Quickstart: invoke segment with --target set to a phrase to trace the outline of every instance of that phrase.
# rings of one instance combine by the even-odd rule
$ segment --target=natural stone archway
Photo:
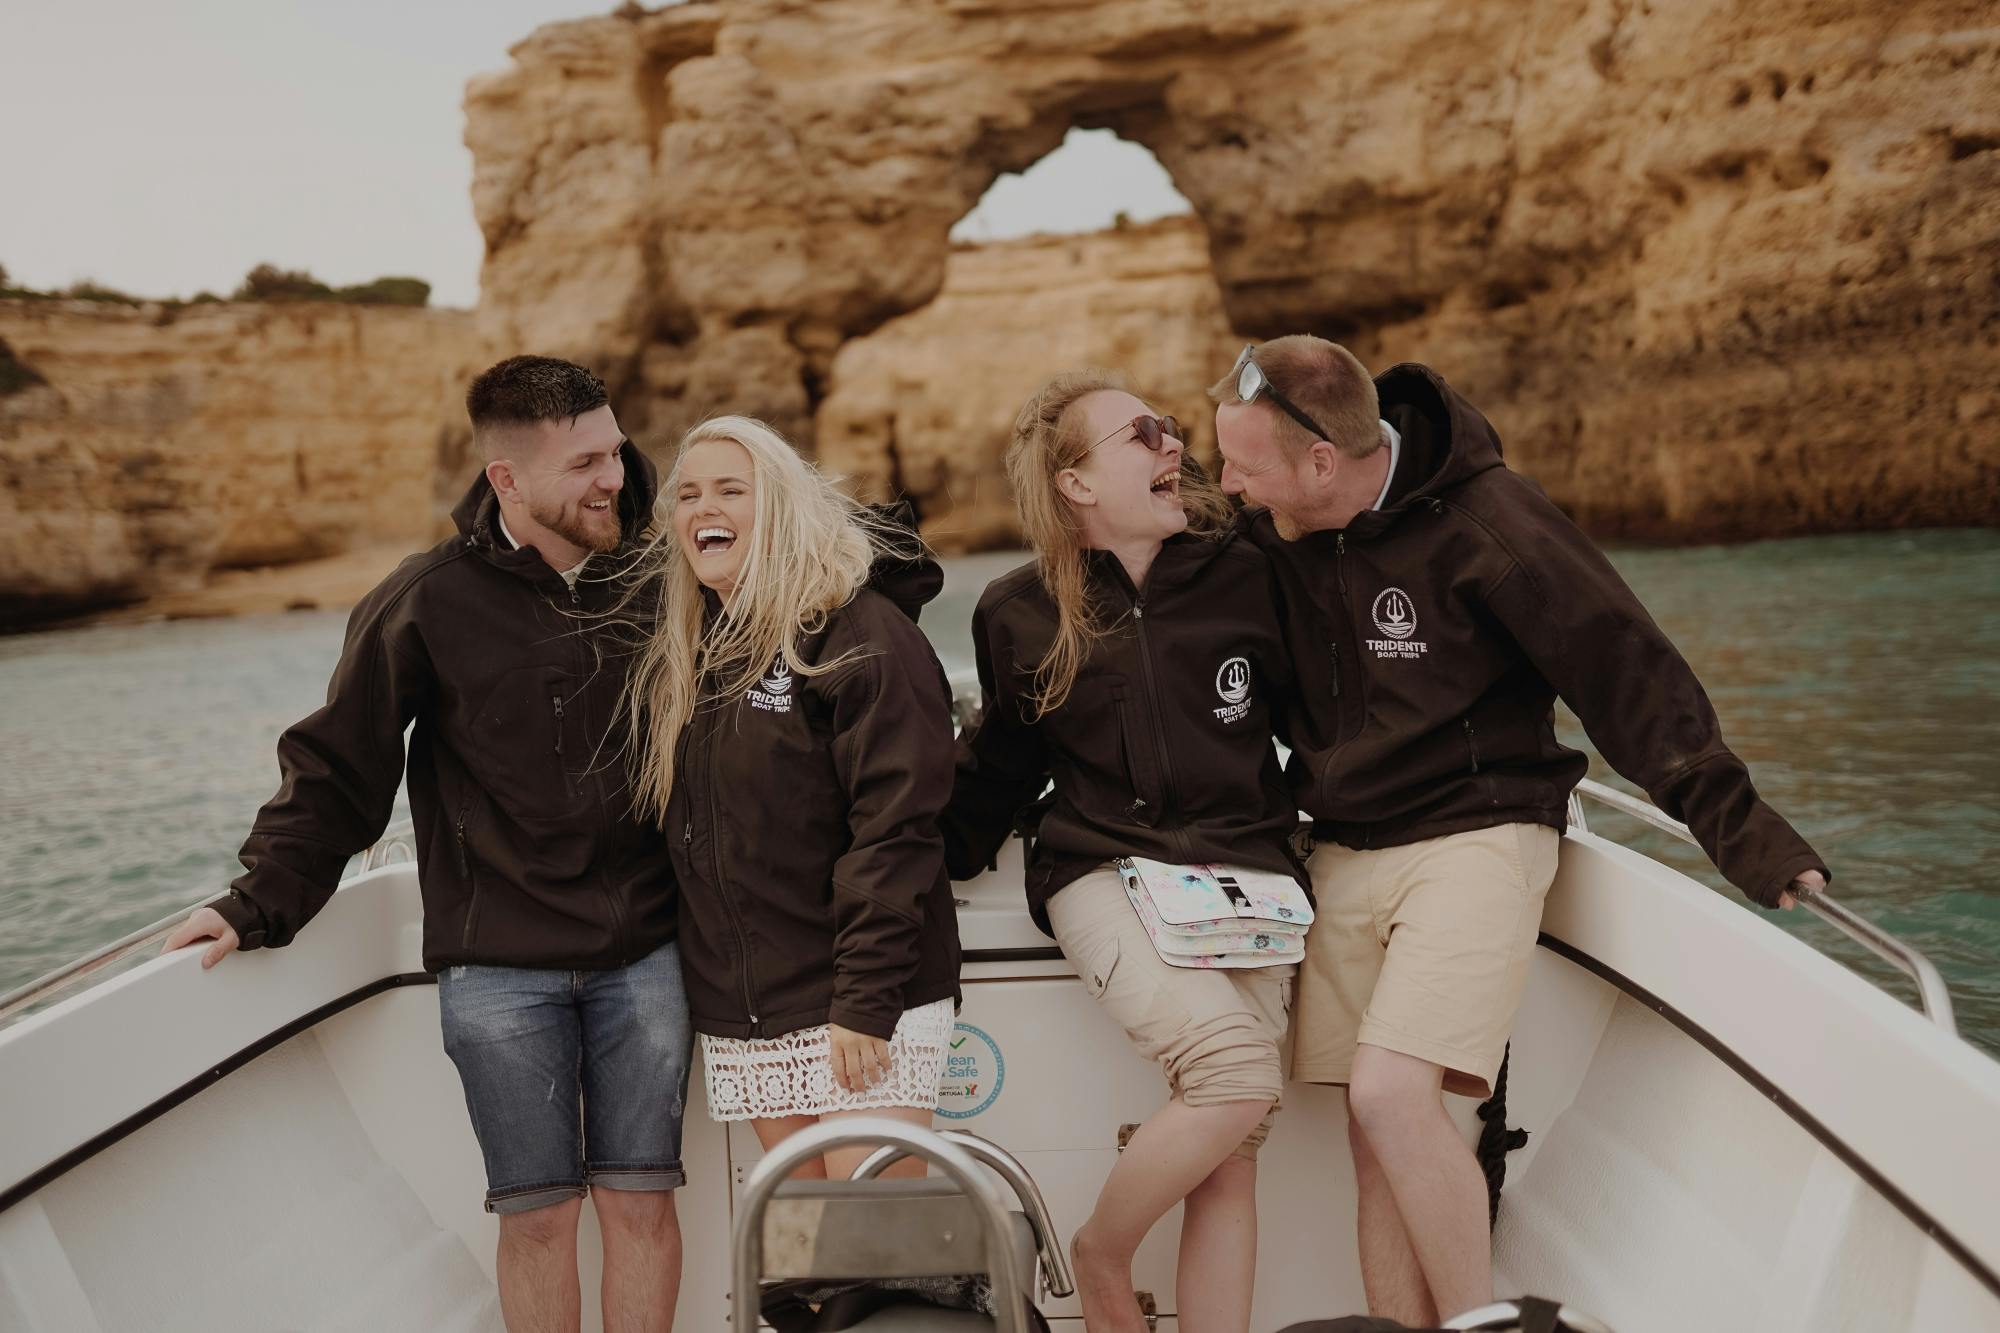
[[[931,302],[841,346],[812,426],[818,459],[864,500],[906,497],[916,503],[928,541],[948,553],[1016,543],[1019,525],[1003,463],[1012,421],[1026,396],[1056,371],[1102,366],[1121,370],[1156,409],[1179,418],[1184,440],[1199,458],[1214,463],[1213,410],[1202,389],[1240,345],[1223,310],[1203,225],[1183,212],[1137,226],[1126,220],[1121,182],[1167,175],[1144,149],[1125,141],[1085,148],[1073,136],[1019,177],[1003,177],[966,217],[978,217],[1003,187],[1068,178],[1065,216],[1097,215],[1111,224],[1100,231],[953,244],[940,292]]]
[[[1152,150],[1202,218],[1227,320],[1249,336],[1306,329],[1346,340],[1368,360],[1429,359],[1496,417],[1513,459],[1599,532],[1680,538],[1991,520],[2000,515],[2000,398],[1990,388],[2000,315],[2000,35],[1975,0],[1482,0],[1120,0],[1033,9],[982,0],[726,0],[550,26],[517,46],[512,70],[474,82],[467,99],[476,209],[488,243],[482,315],[495,338],[580,355],[611,371],[627,415],[655,443],[711,410],[755,411],[808,444],[841,345],[930,300],[944,277],[950,229],[1001,172],[1026,167],[1076,125],[1108,127]]]
[[[830,390],[814,421],[819,458],[866,500],[905,495],[917,503],[928,541],[948,553],[1016,542],[1017,523],[1001,460],[1012,420],[1027,395],[1053,372],[1099,365],[1125,370],[1153,406],[1180,419],[1189,448],[1206,461],[1213,460],[1212,406],[1203,390],[1238,351],[1208,262],[1206,233],[1197,220],[1182,216],[1095,234],[1042,236],[954,249],[942,294],[930,304],[845,344],[835,358]]]

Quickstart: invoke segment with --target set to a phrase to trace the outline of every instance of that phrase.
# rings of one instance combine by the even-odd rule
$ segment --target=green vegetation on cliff
[[[383,276],[366,283],[332,288],[304,270],[284,270],[266,262],[253,267],[228,300],[243,302],[278,302],[319,301],[363,305],[426,307],[431,290],[429,282],[409,276]],[[85,278],[63,289],[40,290],[12,285],[4,265],[0,265],[0,299],[43,300],[76,300],[136,306],[154,303],[170,307],[218,303],[225,299],[203,290],[187,301],[177,297],[159,299],[136,296]]]

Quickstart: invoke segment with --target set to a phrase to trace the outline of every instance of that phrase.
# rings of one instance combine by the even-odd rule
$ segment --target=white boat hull
[[[1628,1333],[2000,1330],[2000,1066],[1737,905],[1613,843],[1569,837],[1514,1041],[1508,1121],[1532,1133],[1512,1158],[1494,1246],[1499,1293],[1555,1295]],[[439,1045],[435,987],[422,983],[414,872],[395,865],[352,880],[294,947],[236,957],[204,975],[192,951],[144,965],[0,1033],[0,1317],[0,1330],[499,1329],[491,1274],[496,1222],[480,1208],[484,1177],[455,1074]],[[1020,911],[1018,849],[998,871],[962,890],[967,964],[959,1067],[946,1081],[949,1122],[1016,1152],[1040,1184],[1064,1236],[1082,1220],[1117,1151],[1119,1126],[1144,1120],[1164,1095],[1158,1072],[1133,1053]],[[1361,1309],[1343,1102],[1337,1090],[1292,1086],[1262,1159],[1256,1330]],[[728,1317],[727,1241],[734,1197],[758,1151],[747,1127],[716,1125],[692,1089],[680,1207],[687,1257],[680,1327],[721,1331]],[[1134,1277],[1173,1329],[1173,1216],[1145,1244]],[[584,1291],[596,1289],[597,1237],[585,1209]],[[1058,1326],[1081,1330],[1073,1299],[1043,1302]],[[1454,1102],[1470,1135],[1472,1103]]]

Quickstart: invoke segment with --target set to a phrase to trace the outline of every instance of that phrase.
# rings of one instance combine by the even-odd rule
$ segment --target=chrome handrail
[[[935,1131],[940,1137],[966,1150],[976,1160],[998,1173],[1022,1204],[1036,1238],[1044,1288],[1048,1294],[1061,1298],[1075,1294],[1075,1285],[1064,1250],[1041,1191],[1023,1164],[1011,1153],[988,1140],[961,1130]],[[875,1178],[887,1167],[909,1155],[909,1150],[895,1145],[885,1145],[868,1155],[854,1170],[850,1179],[863,1180]]]
[[[882,1117],[859,1117],[831,1122],[824,1121],[791,1134],[762,1158],[746,1179],[733,1224],[731,1302],[740,1328],[755,1329],[764,1251],[764,1213],[791,1172],[815,1156],[839,1147],[893,1145],[938,1167],[966,1197],[979,1221],[995,1308],[993,1326],[997,1333],[1027,1333],[1026,1294],[1021,1291],[1009,1242],[1011,1232],[1007,1212],[971,1154],[934,1131]]]
[[[87,976],[99,972],[164,939],[184,921],[197,904],[191,904],[162,919],[123,936],[72,962],[62,966],[0,996],[0,1027],[20,1013],[83,981]]]
[[[159,920],[116,939],[75,960],[0,995],[0,1028],[27,1010],[49,1001],[61,992],[76,987],[88,977],[125,960],[156,943],[161,943],[195,910],[213,898],[210,894]],[[406,819],[386,830],[382,836],[358,857],[357,874],[395,863],[394,853],[400,849],[408,862],[415,859],[412,822]]]
[[[400,850],[405,854],[400,860],[413,862],[415,858],[414,833],[413,821],[407,819],[390,826],[370,847],[360,854],[360,862],[357,873],[367,873],[382,866],[395,863],[392,853]]]
[[[1791,889],[1798,904],[1899,969],[1917,985],[1922,1011],[1935,1025],[1956,1037],[1958,1031],[1949,990],[1937,967],[1921,951],[1820,891]],[[1585,796],[1699,848],[1700,844],[1686,825],[1671,818],[1649,802],[1592,780],[1580,781],[1571,800],[1571,822],[1578,830],[1589,831],[1576,795]]]

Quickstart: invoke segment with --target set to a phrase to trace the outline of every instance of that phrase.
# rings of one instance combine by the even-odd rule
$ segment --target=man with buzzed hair
[[[635,821],[617,745],[603,743],[613,723],[628,661],[590,614],[610,607],[613,554],[638,541],[651,518],[655,471],[620,430],[601,382],[579,365],[522,355],[496,364],[472,382],[466,402],[483,468],[453,513],[457,534],[404,563],[354,609],[325,705],[280,738],[281,787],[257,816],[240,856],[246,869],[225,897],[195,911],[167,942],[168,950],[206,939],[205,969],[235,950],[285,946],[334,893],[347,860],[382,836],[406,765],[423,907],[423,965],[437,976],[444,1045],[458,1069],[488,1177],[485,1207],[500,1216],[497,1267],[502,1314],[512,1333],[578,1328],[582,1308],[575,1248],[582,1197],[590,1192],[603,1234],[603,1324],[621,1330],[670,1329],[680,1282],[681,1244],[672,1191],[685,1182],[680,1153],[692,1029],[675,945],[677,894],[662,834]]]
[[[1362,1272],[1371,1312],[1423,1327],[1492,1299],[1489,1224],[1484,1175],[1444,1109],[1440,1090],[1485,1097],[1502,1063],[1556,864],[1568,799],[1588,762],[1555,739],[1552,702],[1560,694],[1609,763],[1690,828],[1721,872],[1763,907],[1784,906],[1827,883],[1825,862],[1759,797],[1693,673],[1604,557],[1534,484],[1505,467],[1493,426],[1428,367],[1404,363],[1375,378],[1342,346],[1301,334],[1250,347],[1213,389],[1224,489],[1252,503],[1251,537],[1271,555],[1296,677],[1288,778],[1318,842],[1309,864],[1318,907],[1295,992],[1295,1078],[1347,1086]]]

